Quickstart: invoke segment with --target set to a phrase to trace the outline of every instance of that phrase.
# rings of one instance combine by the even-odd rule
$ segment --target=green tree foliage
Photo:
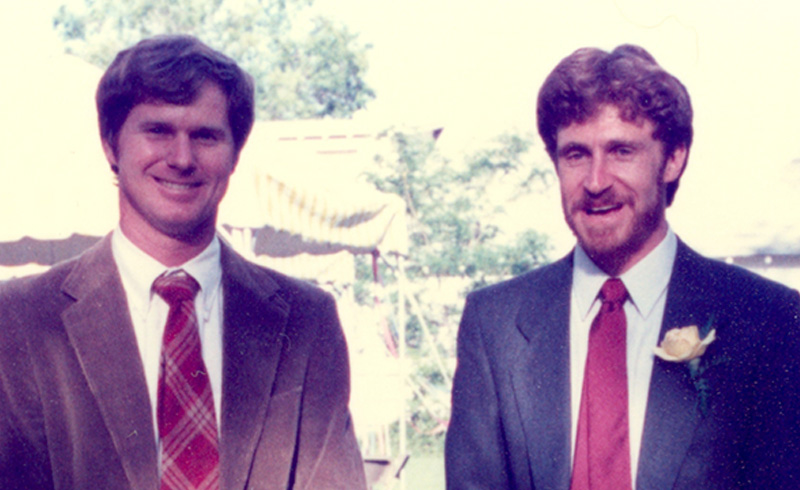
[[[285,119],[335,117],[346,117],[364,106],[375,95],[362,78],[367,66],[366,57],[367,46],[362,46],[346,27],[333,24],[330,20],[313,15],[312,0],[127,0],[85,0],[84,9],[78,10],[62,6],[54,18],[54,26],[65,41],[67,50],[101,67],[107,66],[119,51],[146,37],[169,33],[184,33],[194,35],[213,47],[231,56],[256,79],[257,115],[260,119]]]
[[[449,413],[450,388],[455,361],[455,338],[466,292],[514,276],[547,262],[549,246],[546,237],[531,229],[511,237],[496,225],[507,205],[549,186],[553,178],[552,166],[533,162],[529,152],[534,136],[508,134],[500,136],[488,147],[465,157],[463,161],[452,161],[437,153],[434,139],[428,134],[400,133],[393,134],[396,154],[378,161],[370,179],[379,190],[396,194],[404,198],[409,219],[410,251],[403,268],[408,280],[405,331],[407,356],[412,365],[409,382],[413,395],[409,405],[410,412],[408,436],[410,452],[427,453],[441,451]],[[381,270],[387,284],[398,280],[399,269],[390,261],[385,261]]]
[[[405,199],[410,220],[411,248],[407,272],[411,279],[427,277],[470,279],[465,284],[469,289],[521,273],[546,262],[547,239],[530,229],[514,239],[502,233],[495,224],[497,217],[505,213],[505,205],[548,185],[552,176],[551,168],[532,163],[528,159],[532,136],[502,135],[490,146],[466,157],[463,163],[448,161],[434,151],[435,140],[426,135],[412,135],[399,133],[394,136],[397,159],[379,162],[379,170],[370,178],[379,190],[400,195]]]

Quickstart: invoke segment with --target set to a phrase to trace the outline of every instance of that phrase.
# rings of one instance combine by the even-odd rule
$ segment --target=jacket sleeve
[[[26,339],[14,310],[18,310],[8,296],[0,292],[0,488],[9,489],[52,488],[51,472],[44,429],[44,418],[41,400],[36,384]]]
[[[333,299],[327,294],[321,309],[320,320],[308,363],[303,390],[296,455],[295,489],[366,489],[363,463],[355,435],[351,417],[348,407],[350,392],[350,377],[347,347]]]
[[[457,344],[457,363],[452,392],[452,412],[445,445],[445,460],[447,488],[456,489],[470,489],[511,488],[508,465],[507,445],[504,439],[495,384],[481,331],[486,327],[481,320],[481,312],[472,295],[467,300],[459,329]]]

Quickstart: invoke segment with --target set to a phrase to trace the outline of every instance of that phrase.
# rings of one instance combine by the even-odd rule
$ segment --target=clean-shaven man
[[[253,80],[229,58],[188,36],[166,36],[145,40],[118,54],[98,85],[97,100],[102,145],[119,187],[119,226],[95,247],[41,275],[7,283],[0,292],[0,488],[9,489],[254,489],[258,488],[349,489],[365,487],[363,468],[348,409],[349,381],[347,350],[332,297],[310,286],[243,260],[215,234],[217,210],[254,120]]]

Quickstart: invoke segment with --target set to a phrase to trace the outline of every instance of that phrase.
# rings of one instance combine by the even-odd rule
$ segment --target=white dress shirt
[[[135,246],[117,226],[112,235],[112,254],[120,273],[122,285],[126,295],[131,318],[143,366],[151,403],[156,438],[158,439],[156,407],[162,339],[169,308],[167,304],[152,288],[153,281],[166,271],[182,269],[193,277],[201,285],[195,303],[203,359],[207,370],[212,391],[218,430],[220,425],[222,366],[222,306],[220,244],[217,237],[198,255],[180,266],[168,268]]]
[[[671,274],[677,248],[677,238],[670,229],[667,235],[655,249],[620,277],[628,292],[630,298],[624,304],[627,326],[627,360],[629,411],[629,433],[631,456],[632,483],[635,489],[637,469],[647,401],[654,357],[653,349],[657,344],[665,307],[667,288]],[[573,459],[579,413],[590,327],[600,308],[599,291],[609,276],[598,268],[578,245],[574,253],[574,263],[570,310],[570,368]]]

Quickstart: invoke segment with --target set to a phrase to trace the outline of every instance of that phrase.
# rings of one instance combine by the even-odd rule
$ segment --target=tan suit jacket
[[[111,253],[110,236],[76,259],[56,266],[45,274],[0,285],[0,488],[117,489],[154,489],[159,486],[157,449],[151,407],[139,353],[119,275]],[[221,257],[224,304],[220,457],[223,489],[260,488],[365,488],[363,468],[348,409],[349,371],[346,346],[332,297],[311,286],[247,262],[223,244]]]

